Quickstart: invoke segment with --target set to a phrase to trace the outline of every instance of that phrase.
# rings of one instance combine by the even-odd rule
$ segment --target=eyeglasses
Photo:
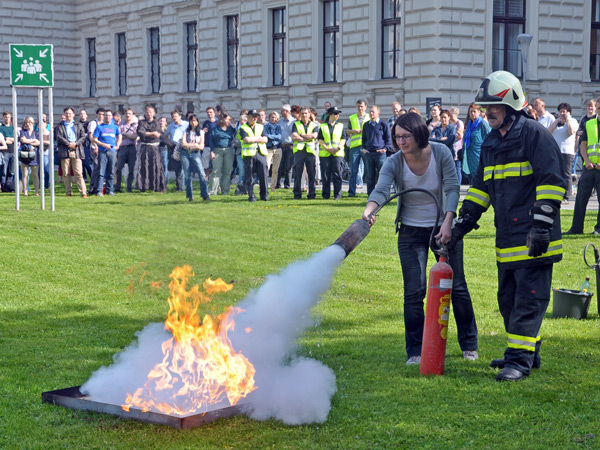
[[[394,135],[394,139],[395,139],[398,141],[402,141],[406,142],[410,141],[413,137],[413,135],[411,134],[406,134],[404,135]]]

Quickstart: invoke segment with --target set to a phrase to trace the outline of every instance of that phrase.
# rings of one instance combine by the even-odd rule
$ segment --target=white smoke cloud
[[[311,308],[319,302],[324,292],[328,290],[334,273],[345,257],[345,252],[340,246],[334,245],[323,250],[305,261],[294,262],[277,275],[269,275],[266,282],[258,289],[252,292],[237,306],[243,309],[235,318],[235,329],[229,335],[234,348],[246,356],[256,369],[255,381],[258,388],[242,401],[245,413],[256,420],[276,419],[291,425],[326,421],[331,407],[331,398],[336,391],[335,373],[319,361],[297,356],[296,351],[298,338],[312,323]],[[114,364],[97,370],[81,389],[91,400],[118,405],[123,404],[127,394],[144,385],[148,372],[163,359],[161,344],[171,337],[162,324],[150,324],[137,334],[139,340],[114,357]]]
[[[81,392],[87,394],[92,400],[104,403],[119,405],[124,404],[128,393],[132,393],[146,382],[148,374],[154,366],[162,361],[163,357],[161,344],[172,337],[171,333],[164,329],[164,323],[151,323],[142,330],[136,333],[137,339],[124,350],[113,357],[114,362],[111,366],[99,368],[80,389]]]

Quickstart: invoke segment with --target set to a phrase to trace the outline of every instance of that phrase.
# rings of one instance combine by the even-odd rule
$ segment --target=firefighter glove
[[[448,242],[447,247],[449,251],[453,250],[458,242],[468,233],[472,230],[480,227],[476,224],[476,220],[471,214],[465,213],[461,210],[459,218],[454,221],[452,228],[452,236],[450,241]]]
[[[532,226],[539,228],[545,228],[547,229],[552,228],[556,214],[558,209],[549,203],[541,201],[536,203],[530,210],[530,214],[532,219]]]
[[[550,230],[547,228],[542,228],[533,226],[529,231],[527,238],[526,244],[529,249],[528,254],[531,257],[538,257],[547,251],[550,241]]]

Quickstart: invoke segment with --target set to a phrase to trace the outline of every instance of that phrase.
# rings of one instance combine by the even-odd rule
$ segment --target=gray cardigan
[[[453,156],[446,145],[433,142],[429,142],[436,162],[436,169],[441,182],[437,198],[442,200],[442,210],[441,219],[448,211],[456,212],[460,194],[460,188]],[[403,167],[404,157],[402,152],[400,151],[388,158],[381,169],[376,187],[367,200],[381,205],[389,198],[392,182],[395,186],[396,192],[401,192],[404,188],[402,181],[403,177]],[[396,227],[398,229],[401,206],[402,195],[397,198],[397,206]]]

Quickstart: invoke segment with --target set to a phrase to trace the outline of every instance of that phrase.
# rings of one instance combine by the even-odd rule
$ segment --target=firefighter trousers
[[[549,303],[552,277],[553,264],[542,264],[544,265],[514,269],[498,268],[498,301],[500,312],[504,320],[505,329],[507,334],[507,346],[504,357],[506,367],[512,367],[529,375],[532,366],[535,353],[539,353],[541,342],[539,333],[542,322]]]

